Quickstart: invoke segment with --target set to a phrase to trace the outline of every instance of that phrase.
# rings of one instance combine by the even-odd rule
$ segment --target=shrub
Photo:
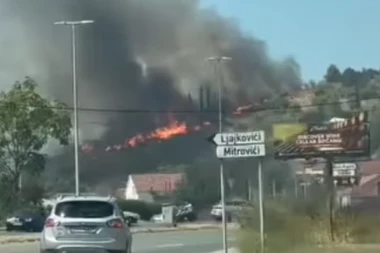
[[[329,214],[326,207],[315,201],[314,206],[310,201],[290,202],[275,202],[267,201],[265,205],[264,213],[265,217],[264,222],[266,252],[291,252],[302,249],[308,253],[313,248],[317,248],[334,244],[357,243],[380,243],[380,233],[378,228],[380,224],[380,214],[374,213],[365,213],[340,210],[336,210],[333,221],[334,241],[332,242],[330,227]],[[241,226],[238,237],[238,245],[241,253],[245,253],[260,252],[259,215],[259,210],[256,208],[246,208],[243,212],[240,218]]]
[[[296,213],[288,203],[281,203],[267,202],[265,206],[264,231],[265,229],[265,242],[266,252],[285,252],[308,245],[314,245],[323,244],[329,241],[328,226],[328,220],[320,219],[314,219],[305,214]],[[259,216],[259,210],[256,208],[247,208],[241,217],[241,221],[243,229],[239,232],[238,241],[239,248],[241,253],[245,253],[260,252]]]
[[[118,203],[120,207],[123,211],[128,211],[136,213],[140,215],[141,219],[146,220],[150,220],[153,215],[162,213],[161,212],[161,205],[153,203],[149,203],[139,200],[119,200]]]
[[[380,243],[380,233],[378,228],[380,225],[380,215],[376,213],[363,213],[345,212],[343,213],[337,213],[335,220],[337,234],[349,238],[349,241],[355,243]]]

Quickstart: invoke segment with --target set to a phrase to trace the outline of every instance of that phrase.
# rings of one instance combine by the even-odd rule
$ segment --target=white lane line
[[[174,243],[172,244],[164,244],[155,246],[155,248],[165,248],[180,247],[185,246],[184,244],[180,243]]]
[[[237,248],[228,248],[228,252],[231,253],[239,253]],[[209,253],[224,253],[224,250],[220,250],[211,252]]]

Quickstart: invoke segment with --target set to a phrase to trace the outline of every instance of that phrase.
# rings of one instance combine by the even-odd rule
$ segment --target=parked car
[[[35,211],[27,210],[18,210],[12,215],[6,219],[6,231],[12,231],[19,230],[17,231],[36,232],[41,232],[43,228],[45,221],[45,216],[42,214]]]
[[[192,204],[188,202],[183,202],[185,203],[179,203],[176,207],[175,217],[177,222],[181,222],[186,221],[192,222],[196,220],[197,219],[197,215],[194,209]]]
[[[231,199],[233,200],[228,200],[225,202],[226,218],[228,222],[232,221],[232,217],[233,217],[239,214],[239,212],[243,210],[243,207],[248,203],[244,200],[238,199]],[[211,211],[211,215],[215,220],[220,221],[222,220],[222,205],[223,204],[219,203],[213,206]]]
[[[126,221],[129,226],[132,226],[130,225],[138,223],[139,218],[140,220],[140,215],[136,213],[127,211],[123,211],[123,214]]]
[[[155,214],[157,215],[153,215],[151,219],[152,222],[158,223],[163,222],[164,218],[163,220],[163,214]]]
[[[182,222],[187,221],[192,222],[196,220],[197,219],[197,215],[194,209],[192,204],[188,202],[181,202],[177,203],[165,203],[161,205],[166,206],[172,206],[173,208],[173,213],[174,217],[173,218],[175,223],[178,222]],[[151,221],[158,223],[164,222],[164,215],[162,214],[157,214],[152,216]]]
[[[91,252],[103,251],[108,252],[117,252],[130,253],[132,245],[132,236],[129,228],[122,211],[119,207],[115,198],[111,197],[95,196],[65,196],[60,198],[54,203],[50,214],[47,218],[40,239],[40,253],[61,252],[74,252],[84,250]]]

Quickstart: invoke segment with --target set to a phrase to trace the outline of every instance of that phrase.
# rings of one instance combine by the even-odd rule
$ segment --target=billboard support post
[[[333,243],[335,240],[335,228],[334,211],[334,207],[335,199],[334,201],[335,192],[333,178],[333,161],[332,157],[327,157],[326,162],[326,184],[328,192],[328,204],[330,233],[331,239]]]

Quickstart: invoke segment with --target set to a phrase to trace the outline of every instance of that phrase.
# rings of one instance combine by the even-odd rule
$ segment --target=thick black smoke
[[[79,99],[81,107],[117,109],[183,109],[186,105],[188,94],[197,99],[199,87],[204,84],[215,85],[212,69],[204,60],[207,56],[224,55],[232,57],[233,61],[227,64],[224,70],[228,99],[234,104],[245,104],[256,98],[300,86],[299,67],[293,60],[275,61],[269,58],[263,41],[244,35],[233,21],[221,17],[211,10],[201,10],[198,1],[192,0],[0,0],[0,46],[2,59],[0,63],[0,80],[3,88],[24,76],[28,75],[36,79],[40,84],[43,93],[72,104],[70,27],[53,26],[54,21],[91,19],[95,20],[95,24],[78,27],[77,34]],[[150,130],[164,117],[148,114],[81,112],[81,139],[115,142],[139,132]]]

